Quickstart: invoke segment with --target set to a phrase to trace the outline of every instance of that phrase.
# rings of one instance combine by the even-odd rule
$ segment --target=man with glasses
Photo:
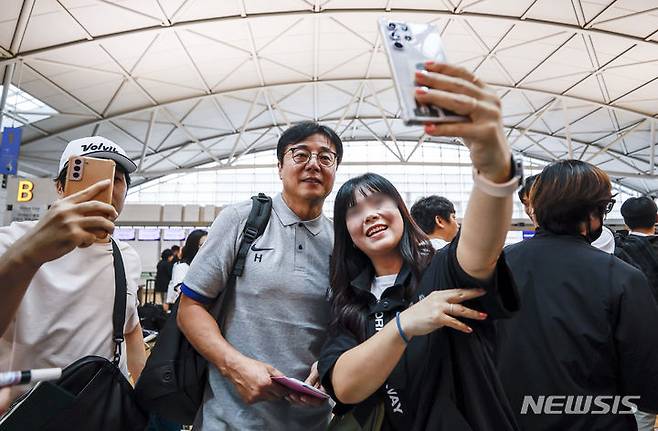
[[[333,188],[337,167],[343,155],[342,142],[332,129],[312,122],[303,122],[283,132],[277,146],[278,168],[284,190],[273,198],[272,212],[267,228],[253,244],[247,256],[243,275],[237,278],[233,298],[224,309],[225,322],[220,329],[213,316],[207,311],[226,285],[236,257],[244,226],[251,208],[251,200],[224,208],[211,227],[207,241],[194,260],[181,288],[182,292],[178,315],[179,326],[193,345],[209,362],[209,375],[203,405],[194,424],[194,430],[325,430],[329,419],[330,407],[328,403],[292,394],[270,378],[279,374],[316,384],[319,380],[314,365],[324,340],[329,319],[326,294],[329,283],[329,264],[333,241],[333,224],[322,213],[323,202]]]

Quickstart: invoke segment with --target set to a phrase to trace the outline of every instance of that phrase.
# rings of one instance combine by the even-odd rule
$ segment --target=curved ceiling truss
[[[409,163],[411,156],[400,149],[397,141],[416,142],[415,148],[434,139],[423,135],[421,128],[406,128],[398,118],[398,106],[375,24],[376,17],[386,14],[402,19],[435,23],[441,30],[452,61],[472,70],[496,89],[503,100],[504,124],[514,150],[545,162],[570,157],[593,162],[608,171],[620,184],[648,194],[658,190],[658,174],[655,170],[656,117],[658,110],[658,21],[655,7],[638,8],[619,0],[596,4],[579,0],[414,1],[413,7],[397,8],[396,1],[364,2],[333,0],[318,1],[290,0],[271,2],[240,0],[229,5],[209,0],[158,0],[125,3],[113,0],[62,0],[41,2],[14,0],[0,18],[0,69],[5,79],[58,110],[53,117],[25,126],[20,169],[36,176],[54,176],[59,155],[68,139],[99,133],[121,143],[139,166],[138,183],[215,162],[217,170],[234,165],[243,154],[274,148],[282,129],[295,122],[312,118],[336,129],[345,141],[376,140],[401,163]],[[28,112],[18,111],[6,100],[3,115],[19,122]],[[12,30],[2,32],[4,22]]]

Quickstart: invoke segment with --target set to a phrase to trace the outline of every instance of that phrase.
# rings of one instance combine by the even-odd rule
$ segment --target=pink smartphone
[[[330,398],[329,395],[310,385],[297,379],[284,376],[273,376],[272,380],[300,394],[312,396],[316,398],[322,399],[326,399]]]

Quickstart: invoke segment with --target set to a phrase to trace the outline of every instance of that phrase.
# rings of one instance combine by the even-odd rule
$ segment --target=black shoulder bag
[[[112,361],[99,356],[85,356],[63,369],[61,378],[54,382],[40,382],[32,390],[16,401],[0,422],[0,431],[59,431],[82,430],[105,431],[144,431],[148,418],[136,403],[132,386],[119,369],[122,342],[124,341],[124,330],[127,290],[125,272],[120,250],[112,239],[112,248],[115,279],[115,295],[113,311],[113,340],[115,344],[115,353]]]
[[[178,298],[163,329],[158,336],[156,344],[137,383],[135,390],[138,402],[144,410],[180,424],[192,424],[202,403],[203,394],[207,381],[207,361],[194,348],[179,329],[177,323],[177,313],[180,297]],[[224,322],[223,304],[227,303],[226,298],[234,289],[236,278],[242,275],[248,250],[255,239],[262,235],[269,221],[272,203],[271,198],[261,193],[252,197],[252,207],[243,231],[243,235],[233,268],[226,285],[212,310],[220,310],[216,319],[221,329]]]

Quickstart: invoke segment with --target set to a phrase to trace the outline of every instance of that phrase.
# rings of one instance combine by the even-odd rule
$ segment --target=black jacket
[[[594,405],[596,396],[615,395],[640,395],[641,399],[634,402],[647,411],[658,411],[658,309],[644,277],[639,271],[615,257],[591,246],[581,236],[556,235],[539,229],[534,238],[505,248],[505,253],[519,290],[522,309],[513,318],[496,323],[498,331],[498,370],[522,429],[531,431],[554,430],[637,430],[633,414],[548,414],[544,404],[534,411],[526,404],[526,414],[522,414],[524,397],[531,396],[536,403],[543,396],[559,396],[554,412],[586,406],[588,396],[590,407],[587,412],[604,412],[604,408]],[[608,398],[603,400],[612,410],[614,402]],[[621,405],[617,408],[626,411],[631,410]]]
[[[452,244],[437,252],[424,274],[413,298],[414,302],[436,290],[483,287],[488,290],[488,294],[465,305],[490,314],[486,322],[468,320],[468,324],[475,330],[472,334],[465,334],[449,328],[438,330],[428,335],[413,338],[384,386],[369,398],[356,406],[343,405],[338,401],[334,413],[342,414],[354,407],[355,418],[363,423],[373,406],[384,400],[386,408],[385,430],[504,431],[518,429],[513,415],[496,372],[492,353],[494,337],[492,319],[508,316],[519,307],[515,289],[502,255],[492,281],[482,282],[469,276],[459,267],[456,257],[457,239]],[[368,305],[366,335],[372,336],[399,312],[411,305],[403,296],[404,286],[412,282],[412,273],[404,266],[397,277],[395,285],[387,288],[379,302],[370,292],[370,285],[373,275],[369,267],[350,283]],[[341,354],[360,344],[356,337],[345,329],[339,329],[330,334],[321,354],[318,367],[323,385],[335,397],[330,378],[332,369]]]
[[[155,292],[166,292],[170,281],[172,276],[173,263],[165,260],[160,260],[157,265],[156,269],[155,286]]]
[[[641,270],[646,277],[655,299],[658,301],[658,235],[640,236],[633,234],[629,234],[624,236],[617,234],[615,236],[615,255],[626,262]]]

